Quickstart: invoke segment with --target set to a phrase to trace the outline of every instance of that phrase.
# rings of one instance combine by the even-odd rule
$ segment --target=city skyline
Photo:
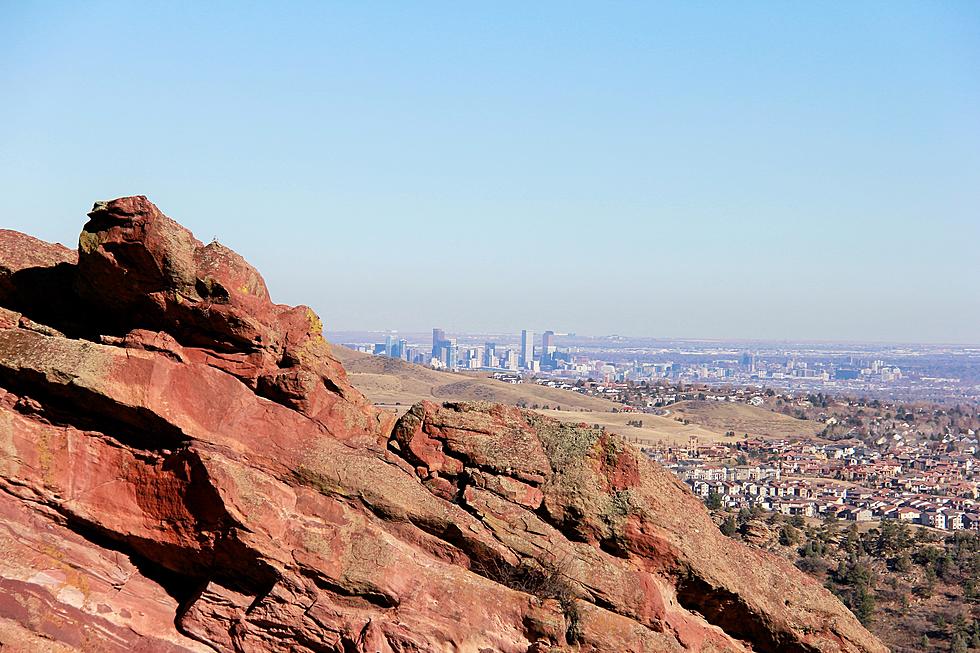
[[[739,343],[747,345],[784,343],[801,344],[900,346],[905,345],[980,347],[980,336],[973,341],[886,340],[862,339],[804,338],[783,337],[773,338],[729,337],[723,335],[710,337],[691,335],[613,332],[601,333],[592,333],[572,329],[559,332],[551,331],[551,335],[568,335],[586,338],[611,338],[644,339],[675,342]],[[343,338],[342,334],[393,334],[409,335],[422,337],[427,335],[432,329],[382,328],[337,328],[327,323],[324,333],[329,337]],[[498,330],[458,329],[439,329],[448,334],[479,337],[489,336],[498,337],[514,337],[519,341],[521,328],[506,328]],[[539,337],[550,330],[530,328]]]
[[[595,338],[547,330],[537,336],[530,328],[507,334],[449,334],[438,326],[431,330],[431,344],[423,341],[421,334],[362,332],[340,332],[328,335],[333,341],[351,349],[451,372],[483,372],[511,382],[551,380],[565,384],[577,380],[600,380],[606,383],[689,383],[749,387],[766,386],[812,392],[848,392],[893,398],[912,398],[980,400],[980,348],[937,345],[914,345],[900,346],[787,343],[680,341],[617,337]]]

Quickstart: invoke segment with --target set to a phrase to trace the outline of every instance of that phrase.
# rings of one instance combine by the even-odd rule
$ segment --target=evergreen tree
[[[862,623],[866,625],[873,620],[875,609],[875,601],[873,591],[865,585],[861,585],[857,591],[855,597],[854,613]]]
[[[967,644],[962,634],[956,633],[951,640],[949,649],[950,653],[967,653],[968,651]]]
[[[712,490],[708,496],[706,502],[707,507],[711,510],[719,510],[722,506],[722,499],[720,495]]]

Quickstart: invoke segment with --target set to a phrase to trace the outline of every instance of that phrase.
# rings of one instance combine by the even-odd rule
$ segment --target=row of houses
[[[971,529],[980,530],[980,502],[962,497],[943,497],[926,494],[903,494],[893,491],[850,486],[828,479],[780,478],[778,471],[756,478],[739,478],[749,473],[736,467],[725,468],[723,473],[714,466],[707,469],[693,469],[681,476],[696,495],[705,499],[716,494],[723,507],[732,510],[756,507],[786,515],[819,518],[829,517],[860,522],[892,519],[947,530]]]

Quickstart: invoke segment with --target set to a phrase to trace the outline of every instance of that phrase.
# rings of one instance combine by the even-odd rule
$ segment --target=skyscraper
[[[747,351],[742,353],[740,361],[741,366],[751,372],[755,372],[755,355],[751,352]]]
[[[458,347],[456,339],[450,339],[446,347],[446,367],[451,370],[457,370],[459,366],[458,359]]]
[[[441,329],[432,329],[432,352],[431,357],[439,360],[443,359],[442,349],[446,344],[446,332]]]
[[[550,330],[546,330],[542,335],[542,347],[541,356],[544,357],[552,353],[552,339],[554,336],[554,332]]]
[[[534,356],[534,332],[530,330],[522,330],[521,341],[521,350],[519,363],[522,368],[528,367]]]
[[[441,366],[446,369],[452,369],[454,370],[458,368],[458,345],[455,337],[438,341],[438,356],[436,358]]]
[[[496,359],[495,343],[491,342],[486,342],[484,350],[484,367],[497,367],[498,363]]]
[[[550,370],[555,368],[554,354],[556,349],[553,344],[554,332],[549,329],[542,334],[542,343],[540,352],[538,357],[540,361],[542,369]]]
[[[445,333],[443,329],[433,328],[432,333],[432,341],[431,358],[441,359],[440,352],[443,345],[442,344],[445,340]]]

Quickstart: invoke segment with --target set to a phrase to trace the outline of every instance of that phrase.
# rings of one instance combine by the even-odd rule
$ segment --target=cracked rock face
[[[0,231],[0,608],[0,647],[5,651],[157,651],[442,652],[649,651],[877,652],[885,650],[830,593],[780,559],[732,542],[720,534],[697,499],[667,472],[603,430],[565,424],[516,408],[487,404],[418,404],[398,421],[375,409],[349,384],[310,308],[274,305],[259,272],[218,242],[205,245],[142,196],[97,203],[82,231],[78,253],[10,231]]]

